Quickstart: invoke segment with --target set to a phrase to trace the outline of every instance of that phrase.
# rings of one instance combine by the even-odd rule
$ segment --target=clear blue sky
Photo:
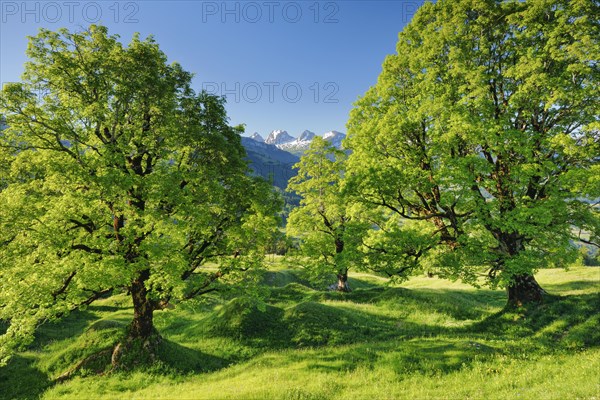
[[[227,96],[227,110],[233,124],[245,123],[247,135],[256,131],[264,136],[274,129],[284,129],[294,136],[307,129],[319,134],[331,130],[346,131],[345,126],[352,103],[375,83],[385,56],[394,52],[398,34],[423,1],[226,1],[31,1],[27,2],[0,0],[0,79],[1,83],[19,80],[25,58],[26,36],[35,34],[40,27],[80,29],[94,23],[106,24],[112,33],[119,34],[123,42],[128,42],[134,32],[140,32],[143,37],[152,34],[171,61],[178,61],[187,70],[196,73],[194,84],[197,90],[204,89]]]

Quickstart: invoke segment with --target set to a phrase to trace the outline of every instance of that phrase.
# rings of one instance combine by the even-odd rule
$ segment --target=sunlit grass
[[[121,333],[132,314],[128,297],[123,294],[106,299],[59,322],[43,326],[35,343],[0,371],[0,398],[80,399],[85,398],[136,399],[363,399],[480,398],[600,399],[600,268],[576,267],[569,270],[544,270],[537,274],[538,282],[555,298],[544,305],[518,310],[504,310],[506,299],[503,290],[476,289],[461,283],[426,277],[416,277],[399,285],[388,285],[379,277],[362,273],[351,274],[355,289],[352,293],[323,292],[309,287],[302,274],[288,265],[278,265],[265,275],[264,282],[272,287],[266,313],[240,300],[213,297],[201,302],[184,304],[156,313],[155,322],[164,339],[159,354],[159,363],[150,369],[97,375],[97,371],[84,371],[67,382],[56,384],[52,381],[84,357],[110,345]]]

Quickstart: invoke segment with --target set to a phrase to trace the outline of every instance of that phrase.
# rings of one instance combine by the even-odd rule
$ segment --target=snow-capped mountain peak
[[[268,136],[265,141],[257,132],[250,136],[254,141],[264,143],[268,145],[273,145],[280,149],[291,153],[300,156],[309,148],[315,136],[315,133],[308,130],[303,131],[297,138],[291,136],[284,130],[273,130]],[[343,140],[347,135],[337,131],[329,131],[322,135],[323,139],[331,143],[336,148],[341,149]]]
[[[252,139],[258,142],[264,143],[265,141],[263,137],[257,132],[255,132],[249,137]]]
[[[297,142],[306,141],[312,141],[316,134],[308,130],[304,130],[296,140]]]
[[[340,132],[336,131],[330,131],[323,134],[323,139],[332,143],[335,147],[340,148],[341,148],[343,139],[345,139],[346,135]]]
[[[342,133],[334,130],[332,131],[330,131],[323,134],[323,139],[328,140],[332,140],[330,139],[340,137],[344,137],[346,136]]]
[[[275,130],[270,133],[264,143],[278,145],[294,141],[296,139],[295,138],[291,136],[284,130]]]

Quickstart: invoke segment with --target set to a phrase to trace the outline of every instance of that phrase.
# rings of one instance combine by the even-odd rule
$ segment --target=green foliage
[[[446,276],[475,283],[479,267],[488,266],[490,285],[513,286],[517,276],[530,276],[541,267],[568,265],[576,256],[572,226],[578,226],[597,239],[599,222],[598,211],[591,200],[598,198],[599,106],[598,86],[600,71],[596,61],[600,55],[598,20],[590,17],[599,13],[598,3],[553,1],[499,2],[488,0],[426,2],[400,34],[396,54],[387,57],[377,83],[356,104],[348,124],[349,135],[344,145],[352,151],[347,164],[347,189],[358,201],[380,212],[372,217],[378,228],[373,234],[382,254],[389,249],[400,264],[410,268],[412,263]]]
[[[30,40],[22,82],[5,85],[0,95],[0,113],[5,114],[8,127],[0,135],[0,282],[0,319],[10,324],[0,339],[0,358],[3,362],[12,349],[32,340],[36,325],[62,316],[118,288],[127,288],[138,300],[136,308],[156,310],[175,298],[188,298],[226,286],[237,285],[260,266],[264,250],[278,222],[275,216],[281,202],[266,182],[249,177],[240,138],[241,128],[228,126],[223,99],[191,90],[191,75],[175,63],[171,65],[152,37],[142,40],[135,34],[129,46],[124,46],[103,27],[95,26],[78,33],[43,30]],[[241,287],[256,291],[250,280]]]
[[[347,202],[341,192],[341,184],[346,154],[320,137],[315,137],[311,143],[310,147],[295,166],[298,170],[298,175],[289,180],[288,191],[297,193],[301,197],[300,206],[291,211],[287,226],[287,236],[300,238],[301,261],[306,267],[313,280],[318,281],[333,274],[340,276],[347,276],[347,271],[353,266],[360,265],[360,255],[357,250],[361,237],[360,231],[362,225],[354,221],[347,209]],[[346,290],[342,283],[342,287],[338,286],[340,290]]]

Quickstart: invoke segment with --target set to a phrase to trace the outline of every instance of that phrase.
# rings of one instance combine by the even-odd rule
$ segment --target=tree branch
[[[64,293],[67,289],[70,283],[74,277],[76,275],[77,271],[72,271],[63,282],[63,285],[58,289],[52,293],[53,302],[54,301],[56,301],[57,297]]]

